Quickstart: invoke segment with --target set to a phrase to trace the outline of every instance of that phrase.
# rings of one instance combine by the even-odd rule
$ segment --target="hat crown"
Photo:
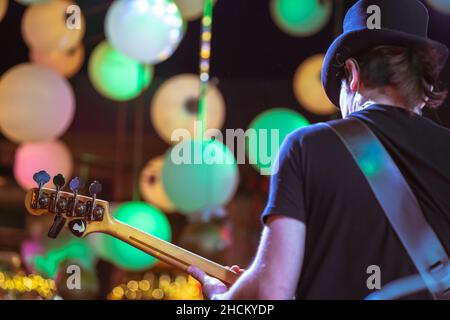
[[[373,14],[378,14],[373,11],[367,9],[373,5],[379,7],[379,17],[381,29],[389,29],[403,32],[427,38],[429,17],[428,11],[424,4],[417,0],[360,0],[350,8],[345,17],[344,22],[344,33],[352,32],[356,30],[369,29],[368,20]]]

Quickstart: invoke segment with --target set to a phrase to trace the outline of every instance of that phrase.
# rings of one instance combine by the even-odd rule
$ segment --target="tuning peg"
[[[92,198],[92,203],[91,205],[89,214],[87,218],[90,220],[95,220],[96,218],[96,202],[97,194],[99,194],[102,190],[102,185],[97,181],[95,181],[91,183],[89,187],[89,192]]]
[[[84,182],[77,177],[75,177],[70,181],[69,185],[70,189],[73,193],[73,201],[72,208],[70,214],[73,217],[78,216],[82,216],[85,210],[85,206],[82,202],[78,202],[78,190],[84,187]]]
[[[102,185],[97,181],[95,181],[91,183],[89,187],[89,192],[91,196],[96,198],[96,195],[100,193],[101,193],[102,189]]]
[[[84,184],[82,180],[81,180],[77,177],[76,177],[72,179],[69,184],[70,190],[75,194],[77,194],[79,189],[83,188],[84,186]]]
[[[64,187],[65,183],[65,179],[63,175],[61,174],[57,174],[53,179],[53,183],[57,189],[62,189]]]
[[[49,200],[47,196],[43,195],[43,191],[42,189],[44,185],[50,181],[50,176],[46,171],[42,170],[38,172],[37,172],[33,175],[33,179],[38,185],[38,193],[35,205],[36,208],[47,208],[48,204],[49,204]]]
[[[45,170],[41,170],[33,175],[33,179],[38,185],[40,189],[43,185],[44,185],[50,181],[50,176]]]

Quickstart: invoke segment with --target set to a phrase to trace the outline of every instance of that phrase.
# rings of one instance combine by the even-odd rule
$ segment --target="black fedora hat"
[[[427,35],[429,18],[428,12],[424,4],[417,0],[359,0],[347,13],[344,20],[344,31],[332,44],[328,50],[325,57],[322,70],[322,82],[327,95],[335,105],[339,106],[341,79],[344,63],[348,59],[375,47],[383,45],[393,45],[407,47],[425,46],[435,51],[439,57],[440,71],[444,67],[448,56],[448,48],[443,44],[429,39]],[[367,21],[374,13],[372,6],[378,6],[380,15],[380,26],[375,26]]]

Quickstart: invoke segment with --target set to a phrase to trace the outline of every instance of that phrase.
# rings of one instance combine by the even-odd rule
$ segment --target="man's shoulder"
[[[334,123],[338,123],[345,120],[342,119],[338,120],[334,120],[329,122],[319,123],[307,126],[296,130],[289,135],[286,140],[290,141],[290,143],[298,143],[301,147],[308,143],[312,142],[316,143],[329,141],[335,138],[335,136],[331,128],[326,124]]]

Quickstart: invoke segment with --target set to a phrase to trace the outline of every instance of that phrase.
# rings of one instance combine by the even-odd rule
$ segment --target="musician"
[[[193,266],[189,272],[202,282],[205,295],[211,299],[362,299],[375,290],[370,279],[374,270],[378,270],[381,287],[396,279],[414,275],[418,272],[378,203],[363,174],[342,142],[328,127],[313,125],[293,133],[284,142],[279,155],[279,171],[271,178],[271,189],[266,209],[262,215],[264,228],[255,260],[230,289]],[[340,106],[343,117],[356,117],[368,125],[392,156],[418,200],[425,216],[446,250],[450,253],[450,131],[420,115],[424,107],[435,108],[443,103],[447,93],[438,86],[438,76],[446,62],[448,51],[444,45],[427,38],[428,12],[423,4],[416,0],[359,0],[348,12],[344,21],[344,33],[335,40],[327,52],[323,67],[322,77],[325,90],[331,101]],[[429,299],[431,295],[425,290],[408,298]],[[233,270],[242,272],[236,265]]]

